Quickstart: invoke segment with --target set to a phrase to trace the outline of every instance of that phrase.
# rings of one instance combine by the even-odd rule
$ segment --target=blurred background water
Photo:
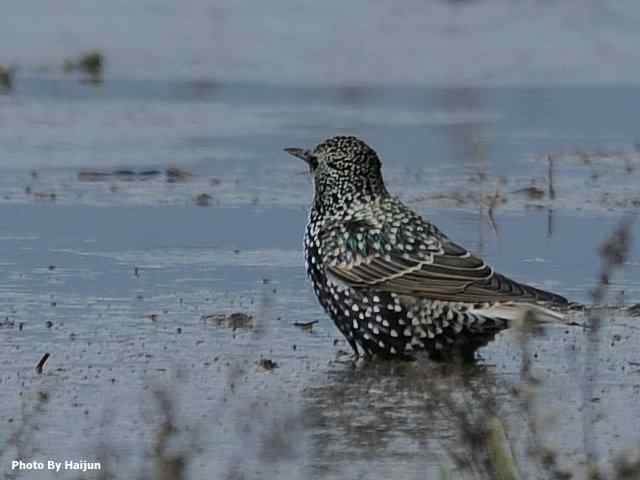
[[[532,0],[502,1],[409,1],[399,5],[389,2],[352,1],[346,9],[342,2],[280,1],[259,5],[248,1],[226,2],[192,0],[178,4],[160,0],[101,2],[64,0],[52,5],[32,0],[8,4],[3,11],[0,53],[4,63],[14,62],[29,70],[57,66],[56,58],[63,58],[86,48],[98,48],[108,53],[110,74],[117,78],[186,79],[207,77],[224,81],[248,81],[312,85],[379,84],[447,85],[476,84],[567,84],[637,83],[640,78],[637,49],[639,12],[635,1],[625,0],[615,2]]]
[[[159,414],[151,408],[152,390],[168,388],[175,399],[178,434],[171,448],[186,453],[188,478],[320,477],[431,478],[455,462],[460,416],[450,407],[460,401],[473,415],[487,414],[487,397],[506,424],[522,472],[541,479],[526,450],[532,435],[513,390],[520,383],[521,354],[515,334],[507,332],[481,352],[482,358],[473,371],[443,371],[437,366],[374,366],[353,372],[350,365],[333,361],[344,343],[315,301],[304,278],[301,239],[313,187],[303,167],[281,150],[289,146],[310,147],[331,135],[358,134],[380,153],[388,187],[460,242],[487,258],[498,270],[589,304],[601,268],[598,247],[624,217],[634,216],[639,206],[640,135],[636,119],[640,106],[640,9],[635,2],[512,1],[290,2],[139,1],[42,3],[33,0],[3,4],[0,20],[0,64],[12,68],[13,84],[0,93],[0,390],[0,456],[4,475],[25,478],[54,478],[52,473],[10,471],[9,462],[15,457],[102,460],[117,478],[151,475]],[[597,375],[587,369],[586,333],[581,329],[553,329],[532,341],[533,363],[542,381],[540,406],[549,441],[572,463],[581,463],[590,437],[603,461],[638,441],[638,329],[630,310],[617,309],[605,318]],[[635,240],[623,269],[610,279],[607,303],[629,307],[640,302],[640,251]],[[63,70],[63,62],[93,49],[104,55],[104,70],[97,78]],[[202,316],[236,311],[254,315],[256,327],[246,331],[221,328]],[[261,372],[254,363],[264,356],[281,365],[272,372]],[[43,352],[52,353],[43,376],[33,370]],[[320,320],[310,334],[292,323]],[[585,400],[585,383],[596,393]],[[28,415],[39,404],[44,411]]]

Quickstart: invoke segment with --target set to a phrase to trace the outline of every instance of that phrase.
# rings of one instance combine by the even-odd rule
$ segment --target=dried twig
[[[41,374],[43,373],[43,369],[50,355],[49,353],[45,353],[41,358],[37,365],[36,366],[36,372],[37,374]]]

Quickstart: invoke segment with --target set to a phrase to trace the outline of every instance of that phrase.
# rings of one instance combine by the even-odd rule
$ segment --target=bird
[[[477,350],[494,339],[496,334],[532,312],[543,322],[563,319],[562,309],[568,306],[567,298],[512,280],[497,272],[480,258],[450,239],[432,223],[417,213],[388,191],[383,180],[381,160],[376,152],[362,140],[354,136],[335,136],[322,142],[312,149],[285,148],[285,152],[305,161],[313,178],[314,193],[304,237],[304,253],[306,272],[319,302],[348,342],[355,356],[414,359],[420,351],[435,359],[445,359],[456,355],[473,360]]]

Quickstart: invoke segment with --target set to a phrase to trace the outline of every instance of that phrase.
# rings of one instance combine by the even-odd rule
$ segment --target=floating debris
[[[219,179],[214,177],[209,180],[209,184],[212,186],[217,186],[221,184],[223,182]]]
[[[81,56],[78,63],[79,67],[88,73],[92,75],[101,75],[103,70],[104,64],[104,57],[102,53],[98,51],[90,51]]]
[[[147,180],[161,174],[161,170],[147,170],[137,171],[126,169],[118,169],[111,171],[81,170],[78,174],[78,180],[86,182],[94,182],[109,181],[114,179],[126,181]]]
[[[209,206],[212,199],[212,196],[206,193],[202,193],[198,195],[197,195],[195,199],[195,201],[196,205],[201,206]]]
[[[145,313],[144,318],[149,319],[153,322],[155,322],[159,317],[160,316],[156,313],[152,313],[150,314],[146,314]]]
[[[205,315],[201,318],[208,323],[226,328],[239,329],[251,329],[255,327],[255,321],[254,316],[239,312],[235,312],[228,315],[222,313]]]
[[[294,322],[293,325],[300,328],[305,331],[311,332],[314,325],[318,323],[319,323],[318,319],[313,321],[305,322]]]
[[[37,374],[41,374],[43,373],[43,369],[50,355],[49,353],[45,353],[41,358],[37,365],[36,366],[36,372]]]
[[[262,358],[256,362],[257,367],[258,371],[271,371],[274,369],[279,367],[279,365],[271,359]]]
[[[530,185],[532,186],[527,187],[517,190],[510,192],[513,194],[522,194],[526,195],[530,199],[535,200],[539,200],[545,197],[545,190],[542,188],[535,185]]]
[[[5,90],[11,90],[13,83],[13,71],[10,67],[6,67],[0,64],[0,91]]]
[[[191,172],[179,168],[174,166],[167,168],[165,172],[167,178],[167,182],[171,183],[178,182],[183,182],[191,180],[193,176]]]
[[[33,195],[34,199],[38,200],[42,200],[55,201],[57,197],[56,193],[50,192],[52,193],[40,192],[33,192]]]
[[[91,171],[83,171],[78,172],[78,180],[83,181],[90,182],[94,182],[103,181],[107,179],[113,175],[111,173]]]
[[[87,74],[90,78],[88,80],[94,83],[101,83],[105,63],[103,54],[97,50],[90,50],[81,55],[76,58],[69,58],[64,61],[63,67],[64,73],[69,73],[77,71]]]
[[[15,321],[9,319],[8,315],[3,321],[0,321],[0,328],[4,327],[8,328],[12,328],[15,327]]]

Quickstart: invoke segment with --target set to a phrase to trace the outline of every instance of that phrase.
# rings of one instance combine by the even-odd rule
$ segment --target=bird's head
[[[371,200],[383,195],[387,195],[381,172],[381,162],[376,152],[361,140],[353,136],[336,136],[319,144],[312,150],[297,148],[289,148],[285,149],[288,153],[305,161],[309,167],[314,178],[315,192],[315,197],[314,201],[317,207],[325,209],[331,206],[344,207],[352,202]]]

